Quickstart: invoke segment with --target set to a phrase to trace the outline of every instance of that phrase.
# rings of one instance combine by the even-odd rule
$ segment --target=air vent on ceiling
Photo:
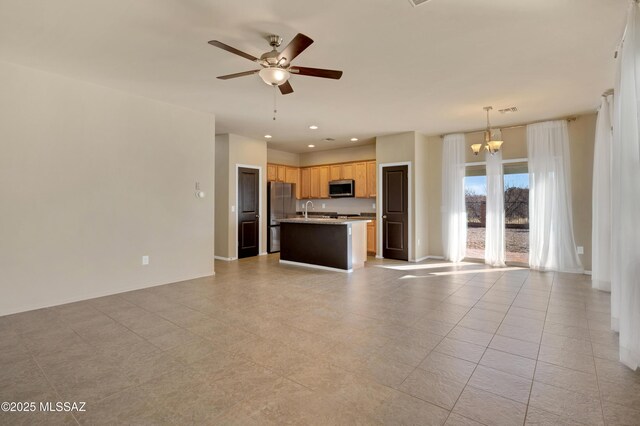
[[[322,139],[327,142],[332,142],[336,140],[333,138],[327,137],[329,138]]]
[[[500,109],[499,111],[501,114],[514,113],[518,111],[518,108],[516,107],[508,107],[510,108]]]
[[[428,2],[430,0],[409,0],[410,3],[415,7]]]

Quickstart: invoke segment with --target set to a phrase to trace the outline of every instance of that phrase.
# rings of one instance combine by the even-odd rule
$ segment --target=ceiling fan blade
[[[294,38],[283,50],[280,54],[278,58],[280,60],[285,59],[284,64],[288,64],[296,57],[306,49],[313,43],[313,40],[304,34],[298,33]]]
[[[317,68],[301,67],[296,66],[290,68],[289,71],[295,74],[309,76],[325,78],[336,79],[340,79],[343,73],[342,71],[335,70],[321,69]]]
[[[294,92],[294,91],[289,81],[286,81],[286,82],[278,86],[280,90],[280,92],[284,95],[289,94]]]
[[[214,40],[207,42],[210,44],[214,46],[229,52],[245,58],[251,61],[256,62],[258,61],[258,58],[225,44],[221,42],[216,40]]]
[[[261,70],[251,70],[253,71],[248,71],[237,73],[227,75],[219,76],[217,78],[222,80],[226,80],[239,77],[250,75],[254,74],[259,72]]]

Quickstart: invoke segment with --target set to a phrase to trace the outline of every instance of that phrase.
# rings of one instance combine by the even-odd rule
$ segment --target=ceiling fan
[[[261,69],[242,72],[216,77],[219,79],[226,80],[249,75],[258,74],[266,84],[279,87],[281,93],[285,95],[293,92],[293,89],[288,80],[291,74],[334,79],[340,79],[343,73],[342,71],[306,67],[292,66],[290,62],[312,44],[313,40],[304,34],[298,33],[290,43],[280,52],[276,49],[282,44],[282,38],[277,35],[270,35],[268,39],[273,50],[265,53],[258,58],[216,40],[209,41],[208,43],[221,49],[245,58],[262,66]]]

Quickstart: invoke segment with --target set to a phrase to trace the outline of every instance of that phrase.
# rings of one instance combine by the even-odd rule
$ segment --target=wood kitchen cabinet
[[[300,172],[300,199],[307,199],[311,197],[311,169],[307,168],[302,168]]]
[[[273,164],[267,164],[267,181],[277,181],[277,165]]]
[[[367,253],[374,255],[376,254],[376,222],[377,221],[373,220],[367,224]]]
[[[343,166],[340,164],[336,164],[338,165],[331,165],[330,168],[330,179],[331,181],[335,180],[339,180],[343,179],[342,176],[342,170]]]
[[[299,175],[300,173],[299,168],[290,167],[286,167],[286,174],[285,181],[286,183],[290,183],[295,185],[296,197],[298,199],[300,199],[300,194]]]
[[[341,179],[355,179],[355,170],[354,163],[345,163],[347,164],[342,164],[342,168]]]
[[[296,199],[318,199],[329,198],[329,182],[334,180],[353,179],[355,183],[355,198],[375,198],[377,189],[376,180],[376,161],[360,161],[359,162],[335,164],[300,168],[275,164],[267,164],[267,181],[274,181],[296,184]]]
[[[368,196],[367,191],[367,166],[365,162],[360,162],[354,164],[355,171],[355,175],[354,179],[355,183],[355,198],[365,198]]]
[[[323,166],[319,168],[319,174],[320,194],[320,198],[329,198],[329,190],[330,170],[330,166]]]
[[[377,169],[375,161],[370,161],[366,163],[367,171],[366,175],[367,187],[367,197],[372,198],[376,198],[377,194],[377,181],[376,177],[377,175],[376,171]]]
[[[310,198],[321,198],[320,177],[320,167],[312,167],[310,170]]]
[[[280,182],[286,182],[286,171],[287,167],[282,165],[278,165],[277,168],[277,181]]]

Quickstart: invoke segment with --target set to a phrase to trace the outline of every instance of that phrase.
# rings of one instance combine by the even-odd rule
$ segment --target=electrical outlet
[[[376,207],[375,203],[372,203],[372,209],[375,209]]]
[[[326,208],[326,204],[324,203],[321,204],[323,210],[324,209]]]
[[[235,211],[235,206],[232,205],[231,208],[231,212],[234,213]]]
[[[578,246],[577,249],[577,253],[580,254],[584,254],[584,247],[582,246]]]
[[[147,255],[143,256],[142,257],[142,265],[147,266],[145,265],[149,265],[149,256],[145,256]]]

